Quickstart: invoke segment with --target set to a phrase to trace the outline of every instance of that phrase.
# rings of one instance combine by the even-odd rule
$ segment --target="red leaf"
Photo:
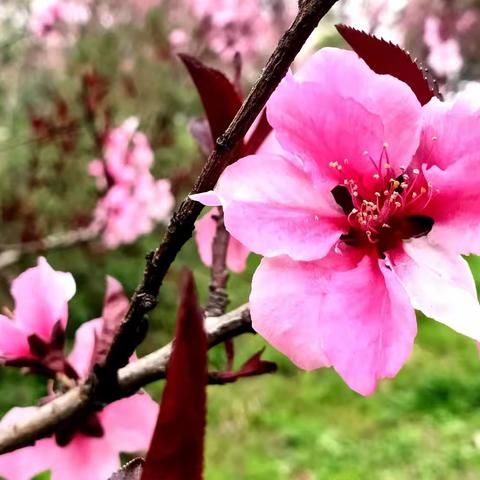
[[[244,151],[244,155],[250,155],[256,153],[265,140],[268,135],[272,130],[272,128],[268,122],[266,114],[266,108],[262,112],[253,132],[249,139],[246,143]]]
[[[106,280],[107,284],[102,314],[103,323],[101,332],[99,336],[95,338],[95,344],[94,357],[92,360],[92,365],[97,363],[101,365],[105,359],[115,336],[127,312],[129,306],[129,302],[121,284],[113,277],[107,276]]]
[[[187,68],[200,96],[202,103],[204,107],[214,141],[221,135],[222,135],[239,109],[242,103],[242,99],[235,87],[225,75],[217,70],[206,66],[194,57],[184,54],[180,54],[179,56]]]
[[[422,105],[425,105],[432,98],[439,95],[435,80],[431,80],[435,87],[432,88],[424,70],[417,65],[407,52],[397,45],[351,27],[344,25],[335,25],[341,36],[348,42],[351,47],[369,66],[374,71],[379,74],[389,74],[408,84]]]
[[[267,373],[272,373],[277,370],[277,366],[274,362],[262,360],[261,357],[265,349],[262,349],[247,360],[237,372],[232,372],[228,371],[224,372],[216,372],[210,374],[211,380],[218,381],[218,383],[230,383],[235,381],[240,378],[245,377],[260,375]]]
[[[142,480],[202,480],[203,453],[206,411],[207,357],[207,340],[203,325],[203,314],[199,306],[192,274],[189,272],[183,289],[181,303],[177,318],[176,335],[172,353],[167,372],[166,384],[154,434],[146,458]]]
[[[141,480],[142,471],[144,460],[141,458],[136,458],[131,461],[125,465],[117,472],[112,475],[108,480]]]

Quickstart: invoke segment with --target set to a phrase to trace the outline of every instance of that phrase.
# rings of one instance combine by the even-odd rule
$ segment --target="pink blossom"
[[[186,13],[194,18],[194,40],[204,42],[213,52],[230,60],[235,52],[240,52],[244,57],[252,59],[273,46],[280,33],[281,28],[277,28],[285,24],[285,17],[289,14],[285,11],[284,3],[294,4],[295,0],[276,2],[277,9],[261,0],[187,0],[184,6],[184,11],[179,11],[177,15],[180,19],[184,31],[185,17]],[[174,46],[178,44],[179,37],[177,33],[172,38]],[[258,42],[259,34],[263,40]]]
[[[480,120],[480,112],[464,102],[442,103],[435,98],[422,108],[409,86],[388,75],[377,75],[354,53],[336,49],[323,49],[313,56],[295,76],[289,74],[274,93],[267,106],[268,119],[284,152],[280,154],[259,154],[243,158],[226,169],[219,182],[216,194],[224,209],[226,229],[246,247],[264,257],[253,279],[250,304],[253,328],[300,367],[308,370],[332,365],[350,387],[363,395],[372,394],[379,380],[395,376],[410,355],[416,333],[415,308],[459,332],[480,341],[480,311],[472,275],[462,255],[480,252],[480,196],[478,192],[479,142],[475,126]],[[211,191],[206,198],[213,204]]]
[[[430,50],[427,62],[438,75],[451,76],[457,75],[463,66],[463,60],[460,49],[460,45],[455,38],[442,38],[440,31],[440,19],[436,17],[430,16],[425,20],[424,41]]]
[[[120,465],[119,452],[139,452],[148,448],[158,412],[158,405],[146,394],[137,394],[111,404],[98,413],[94,413],[75,424],[69,425],[68,429],[62,432],[57,432],[56,436],[37,441],[35,445],[17,450],[0,456],[0,474],[8,480],[28,480],[33,476],[46,470],[52,470],[51,480],[76,480],[107,479]],[[85,323],[77,330],[73,349],[67,359],[80,381],[88,376],[94,364],[101,359],[103,346],[111,341],[116,327],[128,308],[128,301],[119,283],[110,276],[107,280],[107,292],[102,317]],[[35,413],[37,406],[26,408],[14,408],[7,413],[0,423],[1,427]],[[40,293],[46,294],[48,285],[41,283],[36,285]],[[35,311],[41,315],[42,308],[36,304]],[[31,270],[24,273],[32,277]]]
[[[107,192],[98,202],[95,211],[94,227],[103,232],[103,241],[107,247],[112,248],[125,243],[133,243],[139,236],[152,232],[157,222],[167,220],[174,205],[174,199],[170,189],[170,182],[165,179],[155,180],[150,171],[154,158],[153,152],[146,136],[137,130],[138,126],[138,120],[132,116],[124,122],[120,127],[113,129],[107,134],[104,146],[104,159],[91,161],[89,167],[89,173],[97,179],[98,188],[108,188]]]
[[[39,38],[45,37],[52,33],[58,23],[73,24],[79,24],[87,22],[90,15],[87,6],[82,1],[76,0],[33,0],[31,6],[30,29],[33,35]]]
[[[148,448],[158,412],[158,405],[146,394],[136,394],[109,405],[100,412],[87,419],[83,419],[73,437],[66,445],[60,446],[55,438],[51,437],[38,441],[32,446],[23,448],[0,456],[0,474],[8,480],[28,480],[33,476],[43,471],[51,470],[51,480],[79,480],[106,479],[120,467],[119,452],[140,452]],[[74,351],[68,360],[78,372],[84,372],[84,360],[92,357],[95,335],[99,335],[101,328],[101,318],[85,323],[77,332]],[[17,420],[26,418],[35,413],[37,407],[14,408],[8,412],[0,422],[0,426],[4,426]],[[80,356],[75,352],[79,347],[82,351]]]
[[[218,213],[217,208],[213,208],[196,223],[195,238],[201,259],[204,264],[209,267],[212,265],[212,246],[216,231],[216,222],[215,217]],[[247,248],[242,245],[239,241],[230,236],[227,252],[226,264],[229,269],[234,272],[240,272],[244,270],[246,266],[246,261],[250,252]]]
[[[70,273],[54,271],[45,258],[39,257],[36,267],[28,269],[17,277],[12,283],[11,293],[16,305],[11,318],[0,314],[0,357],[6,360],[32,357],[27,339],[32,335],[36,335],[47,344],[51,342],[54,328],[58,322],[65,331],[68,315],[68,301],[74,296],[76,288],[74,279]]]

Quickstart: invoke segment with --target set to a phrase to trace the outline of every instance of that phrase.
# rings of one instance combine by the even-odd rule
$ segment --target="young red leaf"
[[[210,127],[212,136],[215,141],[226,129],[242,104],[242,99],[236,88],[224,74],[217,70],[206,66],[194,57],[184,54],[180,54],[179,56],[187,68],[201,98]]]
[[[246,156],[256,153],[272,130],[272,128],[268,122],[266,114],[266,108],[262,112],[253,132],[252,133],[249,139],[246,143],[243,154]]]
[[[165,387],[155,430],[146,459],[141,480],[202,480],[203,454],[206,411],[207,359],[207,340],[203,324],[203,314],[199,306],[192,274],[188,272],[182,294],[181,302],[177,318],[176,334],[172,354],[168,367]]]
[[[436,82],[432,79],[433,87],[430,84],[425,71],[420,68],[407,52],[397,45],[351,27],[344,25],[335,25],[338,31],[351,47],[369,66],[374,71],[379,74],[389,74],[408,84],[422,105],[428,103],[430,99],[436,96],[440,96],[437,89]]]
[[[125,465],[117,472],[112,475],[108,480],[141,480],[142,473],[144,461],[142,458],[136,458],[131,461]]]
[[[264,349],[262,349],[247,360],[240,368],[237,372],[226,371],[224,372],[215,372],[210,374],[210,381],[221,383],[230,383],[235,381],[240,378],[244,377],[255,376],[274,372],[277,370],[277,366],[274,362],[262,360],[261,356],[263,353]]]

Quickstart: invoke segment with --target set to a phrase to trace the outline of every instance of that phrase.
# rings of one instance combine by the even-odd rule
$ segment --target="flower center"
[[[377,163],[370,157],[369,152],[365,151],[364,156],[368,157],[374,166],[374,172],[371,177],[358,180],[358,172],[351,171],[347,158],[341,166],[338,162],[330,162],[329,166],[337,171],[341,179],[341,184],[332,190],[332,194],[347,216],[351,229],[349,233],[342,236],[342,241],[350,245],[375,244],[382,253],[404,239],[426,235],[432,229],[433,221],[430,217],[420,214],[429,204],[435,192],[431,183],[426,180],[422,172],[416,168],[400,168],[397,173],[388,160],[388,144],[384,144],[380,159]]]

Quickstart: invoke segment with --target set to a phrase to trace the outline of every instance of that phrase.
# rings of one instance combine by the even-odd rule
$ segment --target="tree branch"
[[[0,247],[3,251],[0,251],[0,269],[5,268],[19,261],[23,255],[37,253],[45,251],[64,248],[68,248],[76,245],[89,242],[98,237],[98,231],[90,227],[86,227],[81,229],[53,234],[39,240]]]
[[[110,398],[104,400],[102,405],[95,404],[96,400],[92,394],[95,390],[89,382],[75,387],[54,400],[42,406],[32,415],[0,429],[0,454],[33,444],[37,440],[53,433],[62,422],[91,409],[101,408],[106,404],[131,395],[145,385],[156,380],[165,378],[166,368],[171,354],[172,342],[160,349],[127,365],[118,371],[117,391],[111,393]],[[252,332],[250,316],[248,305],[244,305],[220,317],[210,317],[205,320],[208,342],[210,348],[230,338],[246,333]]]
[[[212,247],[212,255],[211,278],[209,289],[209,296],[206,311],[206,316],[219,316],[225,313],[228,302],[228,296],[226,290],[229,274],[226,265],[227,254],[230,236],[225,227],[224,221],[223,208],[219,206],[218,213],[215,217],[216,225],[216,229]]]
[[[213,189],[225,167],[230,163],[237,147],[277,86],[285,75],[289,67],[314,29],[337,0],[304,0],[301,4],[298,14],[292,25],[281,38],[262,73],[224,134],[217,139],[215,148],[201,172],[193,188],[191,193],[199,193]],[[132,297],[129,309],[105,362],[104,373],[107,377],[127,363],[129,357],[142,339],[145,329],[145,314],[155,308],[160,287],[166,274],[179,251],[192,235],[194,224],[203,207],[199,203],[186,198],[173,215],[164,237],[158,248],[148,256],[143,279]]]

